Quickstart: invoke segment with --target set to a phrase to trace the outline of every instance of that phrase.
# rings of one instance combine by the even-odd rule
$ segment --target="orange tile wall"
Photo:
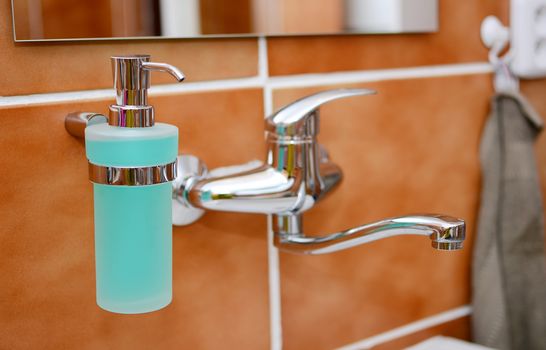
[[[41,105],[0,107],[0,349],[266,349],[270,347],[267,226],[265,216],[225,213],[208,213],[194,225],[174,228],[174,299],[172,305],[159,312],[139,316],[117,315],[103,311],[95,305],[92,200],[83,145],[63,131],[64,114],[77,110],[106,111],[109,99],[94,101],[64,102]],[[305,229],[311,233],[325,233],[389,216],[415,212],[443,212],[468,219],[469,237],[465,250],[452,254],[430,250],[429,242],[419,237],[395,238],[320,257],[280,255],[283,349],[332,349],[470,303],[469,279],[471,253],[480,187],[478,146],[492,91],[489,73],[386,81],[351,85],[378,89],[379,95],[335,102],[323,107],[320,140],[346,173],[342,184],[329,198],[305,215]],[[9,0],[0,0],[0,97],[108,88],[111,83],[109,55],[124,53],[152,53],[154,60],[172,63],[184,70],[190,82],[250,77],[258,73],[257,39],[115,41],[75,43],[13,43]],[[479,23],[488,13],[506,19],[506,1],[461,2],[454,0],[440,0],[440,29],[439,33],[379,36],[292,37],[267,39],[269,71],[272,76],[357,70],[399,68],[486,61],[486,51],[479,42]],[[180,152],[198,154],[211,168],[263,158],[263,89],[255,88],[183,93],[151,97],[159,118],[180,128]],[[379,345],[376,349],[399,349],[439,333],[469,339],[469,318],[466,317]],[[522,88],[542,114],[546,116],[546,80],[525,82]],[[272,94],[275,109],[297,98],[328,87],[276,89]],[[542,136],[537,145],[541,176],[546,189],[546,136]],[[168,77],[156,76],[153,84],[170,83]]]

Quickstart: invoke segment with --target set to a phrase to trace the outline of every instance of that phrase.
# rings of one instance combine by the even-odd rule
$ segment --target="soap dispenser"
[[[185,77],[177,68],[167,64],[150,62],[149,54],[111,57],[116,100],[116,104],[110,106],[108,122],[91,125],[85,129],[86,154],[89,162],[89,174],[94,190],[95,246],[97,303],[100,307],[111,312],[130,314],[150,312],[160,309],[169,304],[172,298],[172,229],[171,208],[172,186],[170,182],[175,178],[178,146],[178,129],[174,126],[155,122],[154,109],[147,101],[147,93],[150,86],[150,72],[155,70],[168,72],[181,82]]]

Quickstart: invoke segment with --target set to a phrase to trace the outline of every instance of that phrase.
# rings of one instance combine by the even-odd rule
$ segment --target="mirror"
[[[93,0],[89,1],[65,0],[12,0],[13,25],[15,41],[67,40],[159,37],[170,38],[220,37],[231,36],[337,34],[422,32],[432,32],[438,30],[438,0]]]

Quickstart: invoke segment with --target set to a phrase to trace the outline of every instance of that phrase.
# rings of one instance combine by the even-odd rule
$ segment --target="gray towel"
[[[473,337],[476,342],[496,349],[527,350],[546,350],[546,261],[544,249],[544,230],[543,207],[533,145],[543,126],[541,118],[521,96],[513,94],[497,94],[492,100],[492,112],[485,126],[480,149],[483,187],[472,268],[473,316]]]

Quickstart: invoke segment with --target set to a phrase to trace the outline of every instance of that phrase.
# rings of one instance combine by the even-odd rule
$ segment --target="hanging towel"
[[[496,349],[525,350],[546,350],[546,261],[544,249],[544,224],[542,199],[533,145],[543,126],[542,120],[521,95],[504,93],[492,97],[492,112],[485,127],[480,148],[483,186],[472,268],[473,315],[472,319],[473,335],[476,342]]]

